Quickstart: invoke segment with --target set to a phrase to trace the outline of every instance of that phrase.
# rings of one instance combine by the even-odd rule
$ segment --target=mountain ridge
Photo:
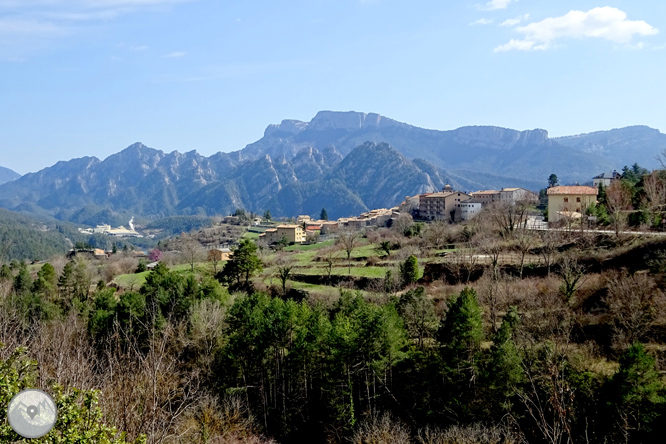
[[[262,138],[237,151],[204,156],[195,151],[166,153],[137,142],[103,160],[87,157],[63,161],[0,186],[0,206],[80,223],[93,224],[107,217],[128,218],[135,214],[153,218],[183,214],[202,215],[227,214],[240,207],[260,213],[269,208],[274,215],[317,214],[323,205],[332,217],[346,216],[377,207],[397,205],[405,196],[440,189],[447,183],[466,191],[515,185],[538,191],[551,173],[556,173],[562,182],[587,182],[595,175],[633,162],[620,163],[627,146],[639,146],[630,152],[650,155],[646,143],[664,138],[666,147],[666,136],[655,129],[640,126],[552,139],[544,129],[519,131],[495,126],[468,126],[446,131],[423,129],[373,113],[321,111],[309,122],[287,119],[267,127]],[[593,148],[599,146],[609,152],[615,161],[598,155]]]

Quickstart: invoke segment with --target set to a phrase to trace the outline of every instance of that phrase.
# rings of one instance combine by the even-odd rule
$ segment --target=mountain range
[[[0,166],[0,184],[3,184],[17,179],[22,176],[10,169]]]
[[[323,206],[331,217],[354,215],[368,209],[398,205],[406,196],[440,189],[447,183],[458,189],[472,191],[480,189],[516,186],[537,190],[544,187],[550,173],[558,174],[561,183],[589,182],[594,175],[636,163],[651,168],[656,166],[655,156],[666,149],[666,135],[648,127],[638,126],[568,137],[550,138],[544,129],[521,131],[489,126],[474,126],[445,131],[422,129],[375,114],[321,111],[309,122],[290,120],[268,126],[262,138],[239,151],[203,156],[194,151],[165,153],[137,143],[103,160],[87,157],[60,162],[53,166],[0,185],[0,207],[37,214],[88,225],[127,219],[133,215],[149,219],[173,215],[200,215],[229,214],[239,207],[260,213],[269,208],[274,216],[305,214],[317,215]]]

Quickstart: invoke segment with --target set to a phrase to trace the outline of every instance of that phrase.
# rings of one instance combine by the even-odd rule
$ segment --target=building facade
[[[567,218],[581,219],[587,207],[591,205],[596,205],[596,201],[599,188],[587,186],[557,186],[547,189],[548,203],[548,223],[555,223]]]

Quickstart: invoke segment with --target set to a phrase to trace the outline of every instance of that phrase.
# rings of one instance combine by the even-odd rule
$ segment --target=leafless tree
[[[481,252],[490,258],[493,279],[498,279],[499,275],[499,262],[502,254],[506,248],[506,242],[495,235],[489,234],[477,240],[477,242],[480,247]]]
[[[557,232],[546,230],[541,235],[541,245],[539,251],[540,256],[543,258],[544,264],[547,269],[547,275],[550,276],[551,267],[554,262],[557,252],[557,248],[559,244],[559,237]]]
[[[431,246],[436,249],[442,249],[447,243],[449,235],[451,232],[451,228],[449,224],[445,222],[439,221],[435,221],[427,225],[427,226],[424,238],[428,243]]]
[[[349,269],[349,274],[351,274],[351,254],[356,248],[360,242],[361,238],[361,232],[356,230],[344,230],[339,233],[338,237],[338,241],[342,246],[345,252],[346,252]]]
[[[196,263],[202,260],[204,252],[203,248],[199,242],[194,239],[186,239],[181,243],[180,247],[180,251],[182,255],[184,261],[189,264],[191,268],[191,272],[194,272],[194,267]]]
[[[621,230],[626,226],[627,213],[632,207],[632,198],[631,193],[627,186],[621,181],[614,181],[606,190],[606,207],[607,205],[609,215],[613,224],[616,236],[619,237]]]
[[[519,275],[522,280],[524,267],[525,259],[536,243],[536,238],[531,232],[527,230],[521,229],[515,235],[514,247],[517,251],[519,255],[520,260],[519,265]]]
[[[648,223],[651,227],[654,223],[655,217],[658,211],[666,202],[666,171],[654,171],[649,175],[645,176],[643,182],[643,190],[645,194],[642,204],[647,210],[650,217]]]
[[[529,208],[535,203],[531,200],[521,200],[514,202],[497,202],[490,205],[487,212],[488,216],[502,236],[512,238],[517,229],[526,225]]]
[[[629,275],[625,274],[617,274],[609,279],[607,287],[608,292],[604,300],[608,306],[612,321],[615,345],[622,348],[635,342],[643,340],[654,324],[656,320],[663,317],[666,305],[666,300],[664,294],[652,277],[644,274]]]
[[[578,262],[576,258],[570,255],[565,255],[560,262],[559,273],[562,279],[562,283],[560,287],[560,292],[569,306],[573,306],[575,302],[575,296],[578,290],[584,282],[585,268]]]
[[[391,228],[401,234],[404,234],[414,223],[413,219],[411,215],[407,213],[401,213],[394,221]]]

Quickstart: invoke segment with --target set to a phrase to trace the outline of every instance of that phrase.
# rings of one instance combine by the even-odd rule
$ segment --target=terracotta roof
[[[557,187],[552,187],[547,190],[547,194],[550,195],[597,195],[599,190],[595,187],[585,186],[555,186]]]
[[[302,227],[301,225],[291,224],[283,224],[285,225],[280,225],[276,228],[287,228],[289,229]]]

